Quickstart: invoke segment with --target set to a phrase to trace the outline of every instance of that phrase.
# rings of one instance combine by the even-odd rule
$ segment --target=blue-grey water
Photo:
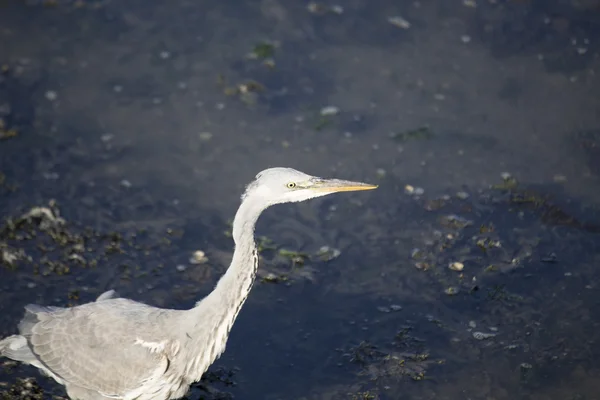
[[[0,232],[0,337],[14,333],[25,304],[72,305],[90,301],[106,289],[161,307],[186,308],[208,293],[228,266],[232,251],[230,224],[244,186],[264,167],[289,166],[316,175],[378,183],[377,191],[341,194],[304,203],[276,206],[261,218],[257,230],[263,250],[259,278],[233,329],[225,354],[216,362],[206,380],[213,394],[194,387],[188,398],[293,399],[528,399],[597,399],[600,388],[599,341],[600,188],[600,2],[596,0],[464,0],[307,2],[290,0],[142,1],[7,0],[0,2]],[[0,361],[1,398],[48,398],[65,395],[61,387],[30,368]],[[33,207],[47,207],[66,221],[64,225],[18,219]],[[209,261],[198,265],[189,261],[195,251],[204,251]]]

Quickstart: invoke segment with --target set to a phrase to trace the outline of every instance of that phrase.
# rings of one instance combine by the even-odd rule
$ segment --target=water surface
[[[211,396],[196,387],[188,398],[303,399],[595,399],[598,391],[598,266],[600,181],[600,88],[597,77],[600,4],[596,1],[357,1],[313,4],[283,0],[240,1],[119,2],[115,1],[4,1],[0,7],[0,116],[4,124],[0,152],[2,217],[13,220],[37,205],[56,209],[68,225],[44,231],[38,221],[2,231],[0,246],[32,257],[0,268],[0,335],[13,334],[26,303],[63,305],[85,303],[111,287],[128,297],[162,307],[187,308],[210,291],[231,260],[232,242],[227,232],[244,186],[259,171],[270,166],[290,166],[315,175],[379,183],[380,189],[367,193],[342,194],[305,203],[273,207],[260,219],[257,234],[265,237],[260,276],[232,332],[226,353],[211,369]],[[60,387],[26,366],[8,366],[0,374],[6,398],[45,398],[65,395]],[[33,377],[44,392],[34,397],[14,387],[19,377]],[[190,264],[189,258],[196,249],[207,253],[207,264]],[[339,256],[328,261],[317,255],[323,246],[339,250]],[[84,242],[83,260],[72,256],[74,245]],[[447,266],[462,262],[462,272]]]

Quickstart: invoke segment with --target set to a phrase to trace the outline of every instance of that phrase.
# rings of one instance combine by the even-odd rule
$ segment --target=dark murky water
[[[312,174],[378,182],[379,190],[273,208],[259,221],[258,233],[264,246],[261,275],[234,328],[225,354],[212,368],[212,388],[243,399],[594,399],[598,398],[598,266],[600,239],[600,104],[599,65],[600,3],[596,1],[356,1],[315,5],[287,0],[227,1],[128,2],[56,0],[0,2],[0,174],[0,213],[13,221],[32,207],[53,205],[67,225],[45,227],[34,221],[0,231],[0,248],[32,257],[0,268],[0,336],[13,333],[26,303],[67,305],[87,302],[110,287],[131,298],[166,307],[189,307],[211,289],[230,261],[232,244],[227,232],[243,186],[262,168],[287,165]],[[28,398],[12,387],[19,377],[34,376],[48,398],[62,389],[29,368],[8,365],[0,373],[6,398]],[[191,265],[188,258],[199,249],[210,258],[207,264]],[[341,252],[329,262],[317,255],[323,245]],[[208,396],[196,388],[190,399]],[[322,115],[323,107],[336,107],[331,115]]]

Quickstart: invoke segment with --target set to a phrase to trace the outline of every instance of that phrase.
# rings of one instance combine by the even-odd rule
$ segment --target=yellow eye
[[[286,184],[286,187],[290,189],[292,189],[296,187],[296,183],[294,182],[290,182]]]

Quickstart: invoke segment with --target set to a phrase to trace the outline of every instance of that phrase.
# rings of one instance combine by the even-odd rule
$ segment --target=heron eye
[[[290,189],[292,189],[296,187],[296,183],[294,182],[290,182],[286,184],[286,187]]]

